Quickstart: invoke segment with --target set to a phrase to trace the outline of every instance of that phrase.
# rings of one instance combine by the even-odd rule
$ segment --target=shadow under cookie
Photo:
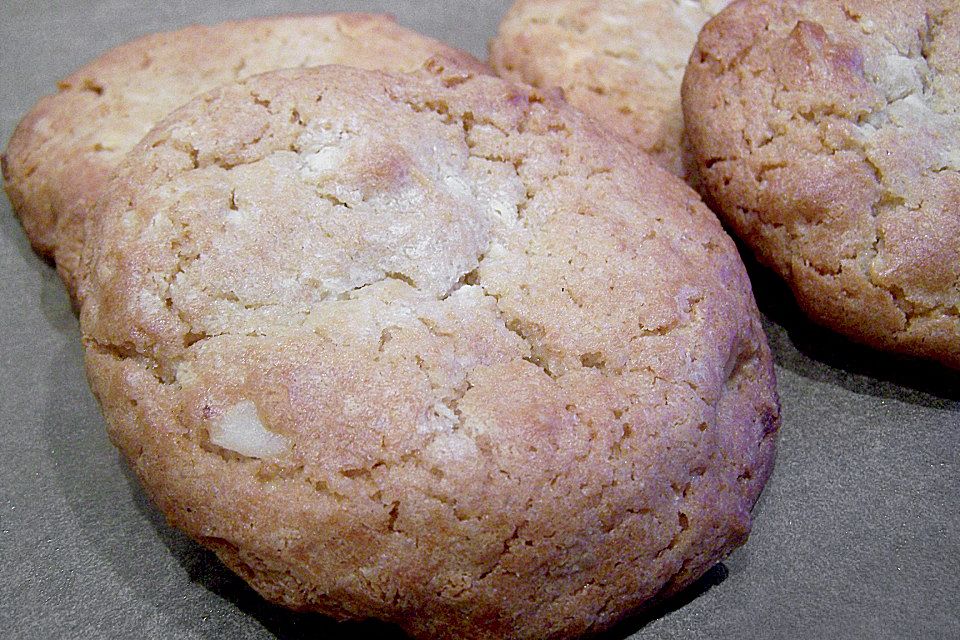
[[[800,308],[788,287],[774,272],[760,264],[752,256],[751,251],[738,242],[738,247],[748,271],[775,363],[806,378],[839,386],[852,391],[880,398],[891,398],[927,407],[947,409],[956,406],[960,398],[960,372],[922,359],[879,351],[852,341],[811,321]]]

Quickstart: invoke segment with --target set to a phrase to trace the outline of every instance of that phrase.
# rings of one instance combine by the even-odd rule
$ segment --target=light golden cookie
[[[177,31],[145,36],[107,52],[59,83],[59,93],[43,98],[20,122],[3,157],[4,186],[36,252],[53,258],[69,292],[75,294],[77,265],[83,241],[83,221],[117,163],[160,119],[196,95],[230,81],[278,68],[335,64],[394,71],[412,71],[436,54],[476,71],[484,68],[478,61],[439,42],[400,27],[388,16],[355,14],[332,14],[255,19],[212,26],[193,26]]]
[[[814,320],[872,347],[935,359],[952,367],[960,367],[960,5],[950,1],[830,2],[774,2],[746,1],[733,4],[703,29],[683,85],[685,118],[706,192],[736,232],[789,283],[802,307]]]
[[[752,507],[770,472],[779,417],[771,360],[744,269],[732,242],[695,193],[641,154],[563,103],[491,78],[433,66],[418,75],[389,75],[337,67],[267,73],[198,98],[163,122],[131,152],[98,204],[84,255],[81,318],[89,376],[116,443],[168,520],[208,547],[271,601],[340,618],[382,618],[419,638],[561,638],[608,627],[628,613],[686,586],[747,538]]]
[[[542,88],[560,87],[570,102],[651,154],[660,165],[679,176],[692,179],[689,156],[685,151],[680,100],[680,87],[685,67],[699,31],[706,21],[721,10],[730,0],[518,0],[501,23],[498,36],[491,42],[491,64],[500,75]]]

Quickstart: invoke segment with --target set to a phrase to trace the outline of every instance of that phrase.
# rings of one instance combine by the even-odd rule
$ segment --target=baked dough
[[[491,64],[501,76],[529,83],[539,88],[560,87],[570,102],[652,155],[661,166],[693,183],[695,177],[683,137],[680,90],[684,69],[701,27],[727,4],[725,0],[518,0],[504,17],[497,36],[491,43]]]
[[[211,549],[270,601],[339,618],[378,618],[398,624],[417,638],[562,638],[609,627],[623,616],[686,586],[747,538],[753,505],[771,470],[779,413],[771,359],[744,269],[732,242],[694,192],[634,149],[560,101],[491,77],[433,64],[415,75],[390,75],[335,66],[267,73],[204,95],[168,117],[131,152],[98,203],[84,252],[81,315],[88,375],[106,416],[110,435],[169,521]]]
[[[803,309],[817,322],[874,347],[933,359],[960,368],[960,6],[954,1],[790,1],[782,2],[743,1],[733,4],[703,29],[683,84],[684,112],[705,192],[736,233],[789,283]]]
[[[158,121],[196,95],[230,81],[278,68],[335,64],[393,71],[412,71],[437,54],[475,71],[486,68],[467,54],[403,28],[386,15],[330,14],[265,18],[208,26],[193,26],[176,31],[149,35],[112,49],[58,83],[59,92],[41,99],[16,128],[3,159],[4,186],[36,252],[53,259],[72,299],[75,295],[77,265],[83,241],[83,222],[116,165]]]

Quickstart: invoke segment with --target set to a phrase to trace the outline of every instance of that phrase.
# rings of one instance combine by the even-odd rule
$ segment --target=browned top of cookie
[[[436,54],[472,69],[483,69],[480,62],[439,42],[400,27],[388,15],[334,14],[266,18],[208,26],[193,26],[176,31],[145,36],[111,50],[58,83],[59,92],[44,98],[22,119],[10,142],[3,160],[4,183],[10,198],[36,251],[54,258],[72,294],[82,238],[83,220],[116,164],[160,119],[196,95],[230,81],[278,68],[339,64],[395,71],[412,71]]]
[[[703,30],[684,83],[684,106],[689,132],[708,191],[736,230],[791,283],[802,305],[817,320],[874,346],[935,358],[960,367],[960,11],[956,2],[908,0],[880,2],[803,2],[735,2]]]
[[[541,88],[560,87],[569,101],[650,153],[661,166],[682,177],[689,173],[682,143],[683,125],[680,104],[680,85],[688,58],[703,24],[725,6],[728,0],[518,0],[502,21],[498,35],[491,43],[491,63],[502,76],[527,82]]]
[[[90,381],[107,414],[111,436],[170,520],[210,547],[263,594],[283,604],[344,617],[380,617],[423,637],[561,637],[603,628],[652,598],[682,588],[743,540],[750,525],[749,512],[770,471],[778,413],[771,361],[742,263],[715,218],[685,185],[563,103],[494,79],[432,67],[419,74],[397,76],[337,67],[273,72],[209,93],[170,116],[131,152],[98,205],[85,255],[81,318]]]

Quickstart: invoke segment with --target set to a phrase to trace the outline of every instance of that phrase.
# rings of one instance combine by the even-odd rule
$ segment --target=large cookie
[[[387,16],[354,14],[267,18],[225,23],[213,27],[193,26],[177,31],[145,36],[109,51],[59,82],[59,92],[41,99],[16,128],[2,162],[5,188],[35,250],[54,259],[71,296],[75,293],[77,264],[83,240],[83,221],[117,163],[160,119],[198,94],[225,83],[277,68],[338,64],[393,71],[412,71],[436,54],[472,69],[484,68],[478,61],[437,41],[402,28]]]
[[[558,638],[606,627],[647,602],[682,589],[747,537],[752,507],[770,472],[779,417],[771,360],[745,272],[732,242],[695,193],[637,151],[565,104],[496,79],[431,67],[415,75],[390,75],[332,66],[270,73],[206,94],[166,119],[131,152],[98,204],[84,253],[81,318],[89,378],[105,412],[111,435],[162,512],[273,601],[342,618],[382,617],[423,638]]]
[[[960,368],[960,5],[952,1],[829,2],[822,1],[736,2],[705,27],[683,83],[685,120],[706,190],[735,231],[789,283],[802,307],[816,321],[874,347],[935,359]]]
[[[502,20],[498,35],[491,43],[491,64],[502,76],[527,82],[537,87],[560,87],[569,101],[650,153],[660,165],[677,175],[692,179],[691,164],[683,142],[683,125],[680,102],[680,88],[684,69],[701,27],[730,0],[518,0]]]

